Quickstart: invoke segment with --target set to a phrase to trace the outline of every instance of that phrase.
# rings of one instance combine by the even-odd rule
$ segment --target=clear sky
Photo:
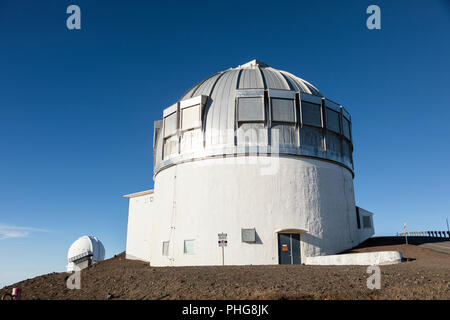
[[[376,235],[391,235],[401,231],[403,222],[407,221],[409,230],[445,230],[445,218],[450,215],[450,126],[450,2],[445,0],[423,1],[367,1],[363,0],[323,1],[106,1],[62,0],[46,1],[0,0],[0,287],[41,274],[65,270],[67,250],[73,241],[85,234],[98,236],[104,244],[107,258],[125,250],[128,202],[122,195],[152,188],[152,147],[153,121],[162,118],[162,109],[176,102],[187,89],[210,74],[237,66],[255,58],[305,79],[318,87],[325,96],[342,104],[351,112],[353,123],[356,203],[375,214]],[[75,3],[81,7],[81,30],[67,30],[66,25],[66,7]],[[381,30],[368,30],[366,8],[375,3],[381,8]]]

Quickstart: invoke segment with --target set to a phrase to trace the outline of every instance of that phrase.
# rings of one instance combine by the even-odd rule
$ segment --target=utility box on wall
[[[256,229],[254,228],[250,229],[241,229],[241,232],[242,242],[253,243],[257,242],[256,241]]]

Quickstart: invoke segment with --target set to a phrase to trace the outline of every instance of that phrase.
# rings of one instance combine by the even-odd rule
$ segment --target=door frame
[[[275,230],[276,242],[276,247],[278,259],[278,265],[280,265],[280,261],[279,240],[279,234],[299,234],[299,247],[300,253],[299,251],[300,259],[300,265],[302,262],[302,252],[301,248],[302,242],[302,234],[308,232],[308,230],[304,228],[284,228],[286,229],[281,229]],[[291,252],[291,265],[293,265],[293,256]],[[290,237],[290,241],[291,249],[292,251],[292,237]]]

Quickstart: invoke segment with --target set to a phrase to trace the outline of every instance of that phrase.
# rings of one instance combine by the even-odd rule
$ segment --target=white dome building
[[[70,246],[67,257],[68,259],[67,272],[72,272],[76,266],[81,269],[85,268],[93,263],[104,260],[105,256],[105,249],[103,245],[97,237],[85,235],[79,238]]]
[[[355,206],[353,176],[351,116],[343,106],[326,98],[311,84],[287,72],[275,69],[254,59],[247,64],[215,74],[195,85],[175,104],[163,110],[163,119],[154,123],[154,189],[124,196],[130,199],[126,251],[126,258],[144,260],[155,266],[296,264],[308,256],[333,254],[353,247],[374,234],[372,214]],[[223,252],[218,245],[219,232],[227,242]]]

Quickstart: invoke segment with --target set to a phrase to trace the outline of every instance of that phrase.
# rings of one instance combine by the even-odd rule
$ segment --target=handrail
[[[411,231],[413,232],[409,232],[397,233],[397,236],[422,237],[429,237],[446,238],[450,238],[450,232],[448,231]]]

